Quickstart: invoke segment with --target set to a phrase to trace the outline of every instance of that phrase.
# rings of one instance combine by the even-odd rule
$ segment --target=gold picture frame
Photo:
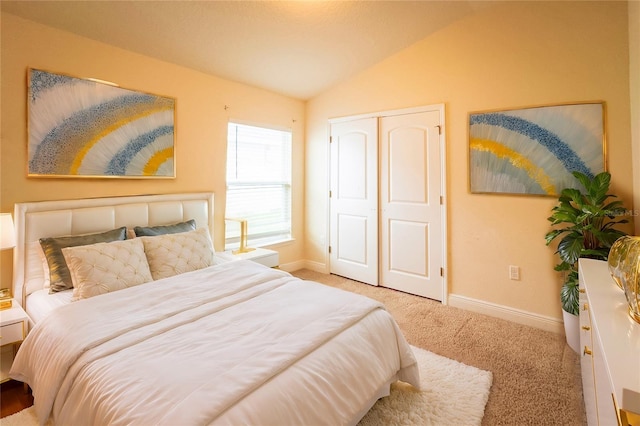
[[[102,80],[80,78],[31,68],[28,71],[28,177],[99,178],[175,178],[175,99],[123,88]]]
[[[519,194],[557,197],[564,188],[581,186],[572,173],[577,170],[591,177],[606,170],[606,106],[604,101],[582,102],[477,112],[469,113],[469,188],[471,193]]]

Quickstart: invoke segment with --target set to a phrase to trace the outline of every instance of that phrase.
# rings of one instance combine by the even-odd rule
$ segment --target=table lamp
[[[5,249],[14,248],[16,244],[16,239],[14,226],[11,214],[9,213],[0,213],[0,249],[4,250]]]
[[[240,245],[238,249],[231,252],[234,254],[240,254],[249,252],[255,250],[255,248],[251,248],[247,247],[248,223],[246,219],[234,218],[226,218],[226,220],[235,221],[240,223]]]

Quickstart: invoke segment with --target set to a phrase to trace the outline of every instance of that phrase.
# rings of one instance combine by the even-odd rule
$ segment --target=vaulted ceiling
[[[231,80],[262,88],[303,100],[308,99],[461,18],[491,4],[476,1],[191,1],[12,1],[2,0],[2,11],[128,50]]]

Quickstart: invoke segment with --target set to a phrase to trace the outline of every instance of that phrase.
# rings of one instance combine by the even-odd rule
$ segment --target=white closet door
[[[380,213],[381,270],[380,285],[442,301],[444,292],[441,271],[443,264],[443,238],[442,207],[440,201],[441,191],[440,114],[438,110],[418,113],[384,117],[380,121]]]
[[[376,118],[367,118],[351,121],[331,124],[330,220],[330,272],[372,285],[378,285],[378,195],[377,172],[378,165],[377,152],[378,139]]]

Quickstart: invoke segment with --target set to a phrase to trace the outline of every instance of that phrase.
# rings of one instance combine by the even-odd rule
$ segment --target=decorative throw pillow
[[[50,288],[50,273],[48,264],[46,256],[41,245],[38,245],[38,249],[37,250],[42,264],[43,272],[43,288]]]
[[[194,231],[172,234],[168,234],[151,237],[141,237],[153,279],[155,280],[207,267],[214,264],[214,251],[209,232],[207,228],[201,228]]]
[[[62,252],[66,261],[74,287],[72,300],[79,300],[119,290],[152,281],[152,278],[144,251],[143,243],[138,239],[130,239],[128,240],[100,243],[89,245],[63,248]]]
[[[62,252],[62,248],[93,244],[100,242],[107,242],[121,240],[125,240],[126,236],[126,226],[113,230],[101,233],[49,238],[42,238],[39,240],[48,264],[50,277],[50,293],[66,290],[73,287],[72,281]]]
[[[195,220],[192,219],[185,222],[181,222],[170,225],[166,225],[149,227],[142,227],[138,226],[134,227],[135,235],[139,237],[144,236],[154,236],[177,233],[192,231],[196,229],[196,225]]]

